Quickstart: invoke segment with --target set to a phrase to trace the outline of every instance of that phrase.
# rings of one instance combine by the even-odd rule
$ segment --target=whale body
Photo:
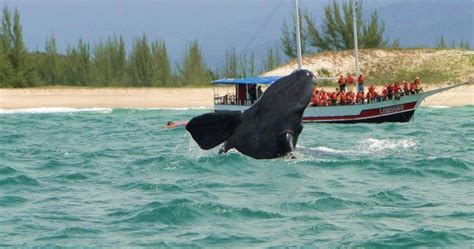
[[[219,111],[205,114],[195,117],[186,125],[186,129],[201,148],[207,150],[224,143],[221,152],[225,152],[234,148],[243,154],[258,159],[270,159],[285,156],[296,148],[298,137],[303,128],[302,123],[303,114],[311,99],[312,91],[314,86],[313,75],[309,70],[299,70],[277,80],[264,92],[263,96],[248,109],[244,111]]]

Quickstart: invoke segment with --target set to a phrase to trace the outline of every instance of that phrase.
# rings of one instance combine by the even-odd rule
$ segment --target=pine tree
[[[374,11],[371,16],[371,18],[370,22],[366,24],[363,28],[363,47],[367,48],[371,48],[386,47],[387,43],[388,42],[384,39],[383,34],[385,30],[385,26],[383,21],[379,21],[378,15],[377,11]]]
[[[137,86],[151,86],[152,81],[153,77],[153,71],[152,56],[150,47],[148,43],[148,40],[145,34],[140,38],[135,40],[132,52],[130,56],[130,72],[133,80],[132,85]]]
[[[308,12],[304,14],[304,18],[306,23],[307,28],[308,29],[304,31],[307,33],[308,41],[308,45],[315,48],[318,51],[330,50],[331,46],[329,45],[325,39],[323,39],[321,33],[317,30],[316,25],[311,15]]]
[[[126,81],[125,76],[126,78],[127,64],[127,60],[126,55],[125,44],[124,40],[122,36],[120,36],[117,42],[114,55],[112,61],[113,59],[112,64],[113,70],[115,77],[115,84],[119,85],[123,85]]]
[[[182,85],[189,85],[191,86],[204,85],[209,83],[211,79],[211,71],[207,67],[204,61],[198,42],[196,41],[191,42],[187,49],[187,51],[181,63],[178,67],[180,81]]]
[[[1,45],[0,48],[0,87],[10,87],[12,86],[10,81],[12,76],[13,70],[7,55],[4,51],[3,47]]]
[[[240,65],[239,64],[235,48],[234,48],[227,50],[227,51],[225,55],[224,74],[223,76],[226,78],[234,78],[239,77],[239,73],[238,70]]]
[[[250,72],[251,63],[250,58],[248,58],[246,54],[242,54],[239,58],[238,60],[238,64],[237,73],[238,77],[240,77],[244,78],[248,76]]]
[[[153,61],[153,86],[171,86],[172,74],[171,66],[165,42],[162,40],[155,40],[152,44],[151,48]]]
[[[54,85],[62,82],[61,81],[60,62],[57,49],[55,37],[52,35],[46,39],[45,46],[45,50],[44,59],[40,61],[40,73],[42,77],[46,84],[52,84]]]
[[[23,87],[34,86],[38,81],[38,77],[36,74],[36,70],[27,52],[23,39],[22,27],[20,21],[20,16],[18,11],[16,8],[13,15],[13,24],[12,21],[12,17],[11,12],[7,6],[5,6],[2,11],[2,28],[1,32],[2,44],[2,49],[8,58],[9,61],[12,68],[12,72],[10,80],[13,87]]]
[[[292,59],[297,57],[297,50],[296,29],[296,25],[294,20],[293,20],[292,24],[292,28],[291,32],[286,21],[283,22],[282,33],[280,39],[282,43],[282,48],[283,52],[288,58]],[[302,22],[302,16],[304,15],[300,15],[299,18],[300,27],[301,41],[301,50],[302,54],[305,54],[306,50],[306,46],[307,36],[304,30]]]
[[[440,49],[445,49],[447,47],[444,39],[444,38],[443,34],[439,39],[437,44],[437,48]]]
[[[79,56],[75,46],[69,46],[66,50],[66,57],[64,71],[65,69],[65,82],[69,85],[81,85],[79,67],[80,67]]]
[[[274,49],[270,47],[267,52],[266,58],[262,61],[262,66],[264,71],[270,71],[277,67],[280,63],[280,59],[278,54]]]
[[[400,42],[398,38],[394,40],[390,46],[391,48],[395,49],[399,49],[400,47]]]
[[[249,68],[248,66],[248,75],[254,77],[252,76],[256,76],[257,72],[256,70],[255,59],[255,55],[253,52],[250,56],[248,64]]]
[[[459,48],[461,49],[470,50],[470,46],[469,41],[465,41],[461,40],[459,44]]]
[[[91,57],[91,51],[89,43],[85,42],[82,38],[79,41],[79,42],[77,50],[78,54],[78,71],[79,83],[83,86],[91,85],[96,82],[93,76],[93,69]]]
[[[358,43],[360,47],[374,48],[377,47],[385,47],[387,42],[383,35],[385,27],[383,21],[379,20],[378,13],[374,11],[369,22],[364,23],[362,13],[362,4],[358,1],[343,2],[341,14],[341,8],[337,2],[333,0],[332,4],[327,4],[324,9],[324,15],[323,24],[321,30],[318,29],[309,12],[304,15],[305,19],[306,27],[305,31],[308,37],[309,45],[319,51],[323,51],[330,50],[334,51],[352,49],[354,48],[353,15],[354,7],[357,19],[357,25]]]
[[[108,86],[111,84],[113,77],[113,70],[112,66],[113,60],[113,55],[114,45],[113,41],[109,38],[107,42],[100,41],[98,44],[96,44],[93,50],[94,55],[94,59],[93,63],[96,77],[96,81],[95,84],[103,86]]]

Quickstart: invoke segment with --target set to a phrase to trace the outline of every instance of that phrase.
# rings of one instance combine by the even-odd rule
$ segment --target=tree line
[[[254,54],[243,54],[237,55],[235,48],[229,50],[226,54],[222,68],[213,70],[205,63],[201,49],[197,40],[191,41],[186,48],[185,54],[177,64],[173,65],[168,53],[165,41],[160,39],[150,40],[146,34],[135,39],[130,53],[126,51],[126,45],[122,36],[112,36],[93,45],[81,38],[76,44],[68,46],[64,54],[59,53],[54,35],[48,36],[45,42],[44,52],[36,51],[28,52],[23,39],[22,28],[20,21],[20,15],[17,9],[13,11],[6,6],[2,10],[2,23],[0,31],[0,87],[29,87],[49,85],[85,86],[146,87],[175,87],[208,85],[211,81],[220,77],[241,77],[254,76],[277,67],[281,62],[276,48],[269,48],[267,57],[257,67]]]
[[[173,70],[164,40],[149,40],[145,34],[134,40],[131,52],[127,54],[124,40],[122,36],[111,36],[105,40],[93,45],[80,38],[76,45],[68,46],[65,54],[60,54],[57,48],[55,36],[51,36],[46,39],[44,52],[28,52],[23,41],[19,12],[16,10],[12,12],[7,6],[2,9],[2,26],[0,32],[1,39],[0,50],[0,87],[29,87],[45,85],[94,86],[127,86],[140,87],[197,86],[207,84],[212,80],[213,74],[204,61],[201,50],[197,41],[192,41],[188,46],[184,57],[178,66],[178,70]]]
[[[345,1],[340,4],[335,0],[333,1],[325,5],[323,18],[319,27],[309,11],[303,10],[300,16],[300,27],[302,46],[302,53],[307,54],[324,51],[332,51],[349,50],[354,48],[354,38],[353,25],[354,23],[353,12],[355,12],[359,48],[389,48],[400,49],[400,42],[397,37],[391,41],[385,34],[385,23],[379,16],[376,10],[371,13],[368,20],[364,19],[362,1],[353,0]],[[281,35],[282,51],[290,59],[296,58],[296,26],[293,21],[290,29],[287,21],[283,21]],[[458,45],[452,40],[450,48],[470,49],[469,41],[460,41]],[[442,49],[449,48],[442,35],[437,41],[436,48]]]
[[[149,39],[146,34],[134,39],[131,51],[127,51],[125,42],[122,36],[111,36],[104,40],[93,44],[81,39],[76,44],[68,46],[62,55],[58,50],[55,37],[52,35],[46,38],[44,50],[28,52],[24,42],[18,9],[12,11],[6,5],[2,11],[0,34],[0,87],[29,87],[49,85],[133,87],[175,87],[208,85],[212,80],[223,77],[230,78],[255,76],[273,69],[285,62],[281,52],[289,59],[296,58],[296,32],[294,23],[290,26],[284,20],[281,32],[281,47],[268,47],[263,59],[257,62],[255,54],[237,53],[235,48],[228,49],[219,68],[211,69],[205,62],[198,40],[191,41],[187,46],[183,57],[175,64],[170,60],[165,41],[161,39]],[[388,38],[384,35],[385,28],[384,23],[379,17],[377,11],[371,13],[369,20],[363,18],[361,1],[344,1],[341,5],[335,0],[324,7],[324,16],[319,27],[309,11],[304,10],[300,16],[303,54],[315,53],[322,51],[336,51],[353,49],[354,42],[353,27],[353,10],[357,17],[358,44],[362,48],[400,48],[400,41],[396,38],[390,43]],[[453,43],[452,47],[470,49],[469,42],[462,41],[459,45]],[[442,35],[437,42],[437,48],[448,48]]]
[[[44,52],[37,51],[28,52],[23,39],[22,26],[20,22],[20,14],[16,8],[13,12],[6,5],[2,11],[2,23],[0,31],[0,87],[31,87],[48,85],[138,87],[175,87],[208,85],[211,81],[220,77],[243,77],[254,76],[277,67],[281,62],[276,48],[269,48],[267,57],[257,66],[254,54],[237,54],[235,48],[229,50],[226,54],[222,68],[213,70],[205,63],[201,49],[197,40],[190,42],[186,48],[185,56],[174,66],[168,54],[165,41],[160,39],[149,39],[146,34],[134,40],[131,51],[127,52],[125,42],[122,36],[111,36],[104,40],[92,45],[83,39],[79,39],[77,44],[68,46],[64,54],[59,53],[54,35],[47,37],[45,43]]]
[[[363,7],[361,1],[344,1],[341,6],[336,0],[327,4],[324,8],[324,16],[319,28],[310,12],[306,10],[301,11],[300,20],[300,26],[302,49],[302,54],[326,51],[332,51],[349,50],[354,48],[354,38],[353,25],[354,23],[353,12],[355,12],[358,38],[358,46],[361,48],[377,48],[388,47],[389,40],[384,36],[385,26],[384,22],[379,17],[377,11],[372,12],[370,16],[370,20],[364,20],[362,13]],[[292,29],[289,28],[288,23],[284,20],[281,36],[282,50],[287,57],[292,58],[296,58],[296,38],[295,40],[296,28],[293,21],[292,25]],[[394,43],[399,42],[396,39]]]

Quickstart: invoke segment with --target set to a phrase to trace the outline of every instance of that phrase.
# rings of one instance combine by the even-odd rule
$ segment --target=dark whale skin
[[[268,88],[260,99],[244,112],[223,111],[205,114],[195,117],[187,124],[186,128],[201,148],[206,149],[212,148],[225,141],[222,151],[225,152],[233,148],[246,155],[258,159],[270,159],[284,156],[293,151],[296,146],[299,135],[303,129],[302,122],[303,114],[311,99],[312,91],[314,85],[312,72],[305,70],[300,70],[279,79]]]

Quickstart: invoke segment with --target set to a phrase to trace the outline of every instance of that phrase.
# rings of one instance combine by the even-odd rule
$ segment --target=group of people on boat
[[[375,85],[371,84],[368,88],[367,94],[365,92],[364,85],[365,77],[361,74],[358,78],[358,84],[357,93],[353,92],[351,87],[347,91],[347,85],[351,86],[354,82],[353,76],[349,73],[346,79],[343,75],[341,75],[338,82],[340,87],[335,89],[333,92],[327,92],[323,89],[314,89],[310,105],[315,106],[350,105],[378,102],[393,99],[399,99],[400,97],[419,93],[423,91],[421,85],[421,81],[418,76],[412,83],[406,81],[391,83],[385,83],[380,92],[376,91]]]

